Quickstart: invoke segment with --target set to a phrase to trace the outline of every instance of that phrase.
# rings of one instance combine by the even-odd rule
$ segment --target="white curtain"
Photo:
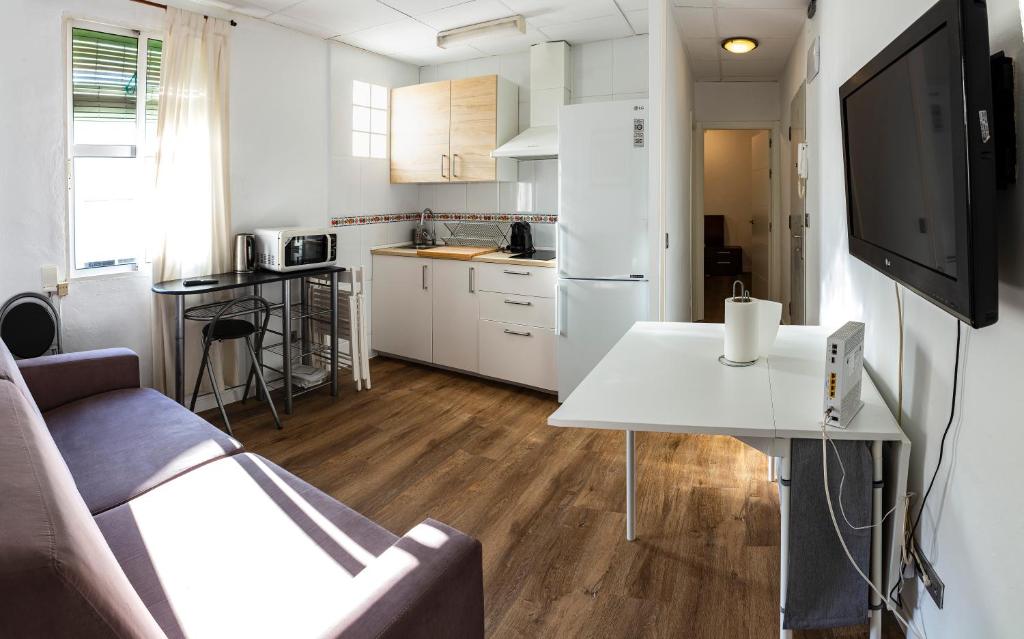
[[[156,180],[152,203],[154,230],[153,280],[157,282],[230,271],[230,207],[228,181],[228,22],[168,7],[163,53],[157,129]],[[174,388],[174,301],[169,296],[155,295],[152,331],[154,386],[171,396]],[[186,342],[186,398],[194,382],[199,357],[196,327],[185,327],[194,329]],[[232,372],[230,383],[234,383],[234,365],[220,365],[218,369]],[[224,362],[233,361],[234,353],[225,350],[220,355]]]

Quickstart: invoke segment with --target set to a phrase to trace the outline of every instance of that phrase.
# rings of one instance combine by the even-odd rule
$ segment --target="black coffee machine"
[[[535,251],[530,224],[526,221],[514,222],[511,226],[511,239],[508,249],[511,253],[518,254],[533,254]]]

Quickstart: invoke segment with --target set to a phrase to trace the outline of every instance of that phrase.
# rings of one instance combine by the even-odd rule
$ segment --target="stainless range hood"
[[[530,127],[492,152],[492,157],[525,160],[556,158],[558,154],[557,120],[560,106],[571,103],[571,71],[570,46],[563,41],[533,45],[530,50]]]

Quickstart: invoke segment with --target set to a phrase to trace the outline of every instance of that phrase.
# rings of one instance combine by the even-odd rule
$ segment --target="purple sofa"
[[[113,349],[16,361],[0,341],[0,637],[300,637],[477,638],[483,636],[482,558],[480,542],[429,518],[399,538],[262,457],[246,452],[240,443],[154,390],[140,388],[138,357],[128,349]]]

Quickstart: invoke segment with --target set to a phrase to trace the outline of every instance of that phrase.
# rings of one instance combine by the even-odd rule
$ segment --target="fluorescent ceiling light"
[[[525,19],[521,14],[488,21],[439,32],[437,36],[437,46],[441,49],[487,36],[500,34],[525,33]]]
[[[748,37],[732,37],[721,41],[722,48],[732,53],[740,54],[747,53],[753,50],[759,45],[756,39]]]

